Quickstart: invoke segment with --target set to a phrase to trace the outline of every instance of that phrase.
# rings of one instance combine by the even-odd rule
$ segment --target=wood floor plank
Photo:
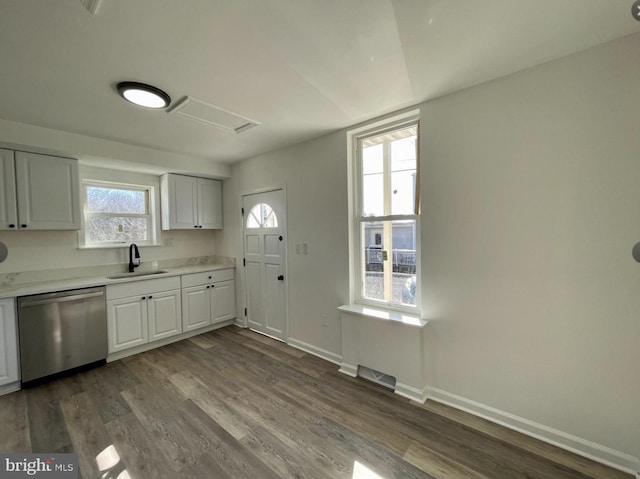
[[[403,459],[439,479],[493,479],[461,464],[454,459],[443,455],[429,449],[421,444],[413,442],[409,447],[403,458]]]
[[[295,447],[290,447],[262,426],[255,426],[241,441],[253,454],[270,467],[282,478],[288,478],[323,479],[327,477],[327,469],[323,467],[318,467],[316,463],[309,460],[309,456]],[[337,468],[331,468],[331,477],[349,479],[353,477],[351,469],[345,464],[339,464]]]
[[[143,427],[134,414],[130,413],[116,419],[105,425],[117,453],[121,459],[124,467],[132,479],[143,479],[147,478],[162,479],[172,479],[176,477],[175,472],[166,461],[153,436]]]
[[[220,345],[215,340],[204,335],[200,335],[189,338],[188,337],[188,341],[204,349],[208,349]]]
[[[251,428],[247,425],[245,421],[238,420],[226,401],[221,400],[200,380],[187,372],[171,375],[170,379],[185,396],[190,399],[208,415],[229,433],[234,439],[239,440],[251,432]]]
[[[84,477],[100,477],[102,472],[97,460],[111,446],[111,439],[103,424],[98,412],[89,395],[85,392],[61,400],[60,405],[75,453],[77,453],[79,466]]]
[[[2,434],[0,434],[0,451],[5,452],[23,452],[31,450],[31,443],[27,404],[27,395],[23,390],[0,396],[0,425],[2,425]]]
[[[166,389],[150,384],[142,384],[121,393],[137,418],[156,442],[164,457],[168,459],[175,473],[186,465],[193,462],[196,457],[204,453],[208,444],[205,438],[201,436],[199,429],[186,414],[186,400],[173,397],[167,393]]]
[[[31,440],[31,452],[47,452],[56,451],[71,445],[71,439],[68,433],[66,424],[60,406],[59,400],[52,400],[48,394],[49,388],[41,386],[25,390],[27,399],[27,403],[29,426],[29,432]]]
[[[245,346],[284,364],[312,377],[318,378],[327,371],[323,368],[319,368],[300,360],[302,358],[293,356],[282,351],[278,348],[273,347],[272,345],[259,342],[248,342]]]
[[[241,329],[237,328],[236,333],[251,339],[255,342],[265,344],[281,351],[293,357],[300,358],[307,355],[306,352],[293,348],[280,341],[258,333],[248,329]]]

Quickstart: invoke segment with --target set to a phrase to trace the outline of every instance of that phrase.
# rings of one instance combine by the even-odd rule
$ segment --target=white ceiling
[[[80,0],[0,0],[0,118],[223,162],[232,162],[311,138],[383,114],[640,31],[640,23],[631,16],[631,0],[101,0],[96,15],[91,15]],[[175,103],[188,95],[254,120],[262,125],[237,135],[175,115],[135,107],[116,96],[114,85],[123,80],[148,82],[167,91]]]

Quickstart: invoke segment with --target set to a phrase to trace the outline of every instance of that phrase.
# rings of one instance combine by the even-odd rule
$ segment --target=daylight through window
[[[144,244],[153,242],[153,221],[150,204],[151,188],[129,185],[85,182],[84,187],[85,239],[85,246],[92,246],[135,242]]]
[[[419,192],[417,183],[418,165],[417,147],[418,135],[418,124],[414,123],[381,133],[359,137],[357,141],[357,168],[360,196],[356,219],[359,231],[359,282],[361,286],[359,299],[371,302],[377,302],[404,307],[412,307],[416,305],[418,243],[417,239]]]

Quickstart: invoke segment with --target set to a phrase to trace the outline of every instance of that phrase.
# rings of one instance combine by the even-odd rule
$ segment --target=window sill
[[[389,310],[354,304],[344,305],[338,307],[339,310],[345,312],[358,315],[369,318],[421,328],[427,325],[428,321],[424,320],[418,315],[407,314]]]

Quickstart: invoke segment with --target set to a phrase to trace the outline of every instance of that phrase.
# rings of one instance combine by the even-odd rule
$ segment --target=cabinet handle
[[[204,227],[201,225],[197,227],[202,228]]]
[[[15,224],[9,224],[8,227],[11,228],[15,228]]]
[[[212,276],[208,276],[208,279],[212,279]]]
[[[198,228],[198,226],[196,225],[194,225],[194,228]]]
[[[152,299],[152,296],[150,295],[149,294],[148,299]]]
[[[211,287],[208,285],[205,287],[208,289]]]
[[[21,228],[27,228],[27,224],[21,224]]]
[[[211,285],[211,288],[215,288],[215,285]]]
[[[145,300],[146,298],[144,295],[141,299],[141,300]]]

